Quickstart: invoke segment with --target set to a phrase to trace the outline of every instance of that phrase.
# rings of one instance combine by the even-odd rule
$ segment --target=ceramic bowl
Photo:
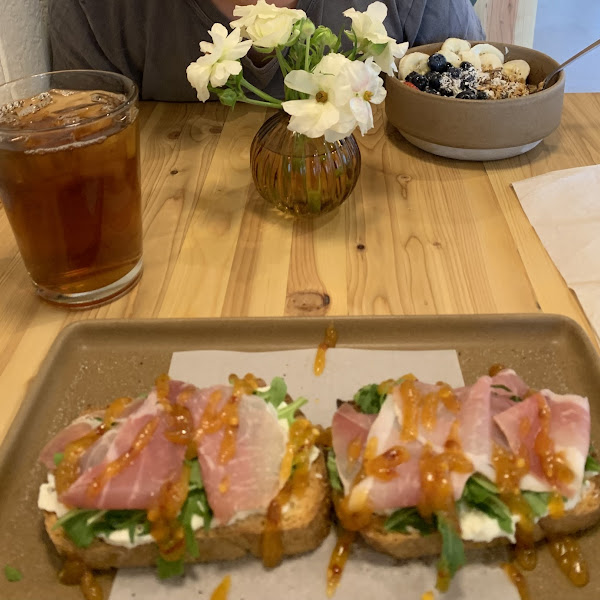
[[[439,96],[426,93],[406,85],[396,77],[387,77],[386,115],[389,120],[411,144],[431,153],[446,157],[465,160],[495,160],[516,156],[532,149],[560,125],[564,92],[565,76],[563,71],[553,78],[550,86],[546,89],[524,97],[498,100],[470,100]],[[490,42],[505,54],[505,60],[524,59],[532,67],[527,83],[538,84],[559,65],[554,59],[538,51],[520,46]],[[440,43],[413,47],[409,52],[419,51],[431,55],[441,48]]]

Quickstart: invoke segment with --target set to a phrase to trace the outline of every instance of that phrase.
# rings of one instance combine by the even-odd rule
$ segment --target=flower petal
[[[286,75],[284,82],[287,87],[294,90],[314,96],[320,89],[318,76],[301,70],[295,70],[297,71],[292,71]]]

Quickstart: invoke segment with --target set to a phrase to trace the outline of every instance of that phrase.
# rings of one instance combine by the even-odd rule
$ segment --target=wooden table
[[[567,95],[561,127],[534,150],[521,157],[496,162],[470,163],[441,159],[412,147],[384,121],[383,110],[376,113],[376,129],[359,141],[362,151],[362,173],[356,191],[338,212],[312,221],[293,220],[270,208],[255,192],[249,169],[249,149],[252,138],[268,114],[264,110],[239,104],[233,113],[218,104],[145,104],[141,111],[142,170],[144,207],[144,276],[134,292],[108,305],[91,310],[75,311],[53,307],[38,299],[33,293],[3,209],[0,213],[0,383],[2,394],[0,440],[4,437],[30,382],[55,337],[68,324],[82,319],[259,316],[549,312],[571,316],[590,331],[585,315],[539,241],[509,184],[548,171],[600,163],[600,94]]]

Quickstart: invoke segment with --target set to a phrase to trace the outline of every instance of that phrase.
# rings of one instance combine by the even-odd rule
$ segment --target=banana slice
[[[500,69],[502,68],[502,63],[496,54],[486,53],[480,55],[481,66],[481,70],[485,72]]]
[[[486,54],[493,54],[497,56],[503,65],[505,59],[504,55],[501,50],[490,44],[484,43],[482,44],[478,44],[472,47],[472,51],[479,55]]]
[[[525,83],[530,72],[530,66],[526,61],[518,59],[506,62],[502,67],[502,70],[506,77],[512,81],[522,82]]]
[[[408,74],[414,71],[422,75],[426,73],[430,70],[428,64],[429,55],[419,52],[414,52],[406,55],[400,60],[398,67],[399,71],[397,76],[401,79],[405,79]]]
[[[440,49],[438,53],[443,55],[446,59],[448,63],[455,67],[459,67],[461,60],[459,55],[452,51],[448,50]]]
[[[471,63],[476,70],[481,70],[481,61],[480,56],[471,50],[467,50],[469,51],[464,51],[460,53],[461,62],[464,61]]]
[[[470,51],[471,46],[468,41],[457,38],[447,38],[444,42],[440,50],[446,50],[454,53],[458,55],[462,52]]]

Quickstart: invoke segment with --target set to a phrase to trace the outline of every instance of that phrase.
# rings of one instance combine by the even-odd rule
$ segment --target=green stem
[[[281,101],[273,97],[252,85],[246,80],[242,77],[241,85],[259,97],[266,101],[267,105],[270,105],[276,107],[281,107]]]
[[[273,102],[269,102],[260,100],[255,100],[244,95],[243,97],[239,98],[239,102],[260,106],[269,107],[278,109],[282,109],[281,108],[282,101],[276,101],[277,103]]]
[[[276,54],[280,68],[284,77],[290,72],[290,67],[285,59],[281,50],[278,46],[276,49]]]
[[[308,35],[306,41],[306,48],[305,59],[304,70],[308,72],[309,72],[310,66],[310,44],[312,35]]]

